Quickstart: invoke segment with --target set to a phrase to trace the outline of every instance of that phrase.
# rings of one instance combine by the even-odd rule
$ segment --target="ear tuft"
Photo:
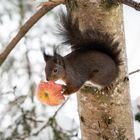
[[[40,49],[42,50],[43,56],[46,63],[50,58],[51,60],[52,56],[45,53],[45,49],[44,48]]]
[[[43,56],[46,63],[48,60],[52,58],[52,56],[50,55],[46,55],[48,54],[43,53]]]

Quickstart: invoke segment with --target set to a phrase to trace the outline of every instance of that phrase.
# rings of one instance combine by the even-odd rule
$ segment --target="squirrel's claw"
[[[62,90],[62,95],[69,95],[69,93],[67,89],[67,86],[66,85],[62,85],[63,91]]]

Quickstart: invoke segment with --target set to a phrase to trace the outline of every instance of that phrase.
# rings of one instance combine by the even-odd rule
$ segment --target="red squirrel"
[[[63,15],[61,18],[61,28],[59,28],[61,37],[63,38],[63,44],[66,44],[71,46],[72,52],[67,55],[63,57],[55,51],[53,56],[43,53],[46,64],[45,68],[46,80],[50,81],[51,80],[55,80],[62,79],[66,84],[63,95],[68,95],[73,93],[79,90],[86,81],[89,81],[96,85],[100,87],[106,87],[112,83],[118,76],[119,72],[120,58],[120,54],[119,43],[113,39],[112,35],[111,35],[107,33],[103,33],[91,28],[84,31],[81,31],[79,28],[78,20],[76,20],[72,21],[72,19],[70,15]]]

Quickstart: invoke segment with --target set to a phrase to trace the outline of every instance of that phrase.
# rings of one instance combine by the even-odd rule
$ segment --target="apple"
[[[58,84],[57,85],[54,81],[44,82],[46,81],[41,81],[38,86],[37,91],[37,97],[39,101],[43,104],[47,105],[54,106],[58,105],[64,102],[65,98],[62,94],[62,89],[63,91],[62,85]]]

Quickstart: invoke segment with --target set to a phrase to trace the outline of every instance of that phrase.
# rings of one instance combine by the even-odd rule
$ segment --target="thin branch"
[[[31,117],[29,117],[25,116],[25,120],[26,119],[36,123],[43,123],[43,120],[36,120],[35,118]]]
[[[132,0],[117,0],[118,2],[129,6],[139,11],[140,11],[140,3]]]
[[[32,136],[36,136],[49,125],[51,120],[54,119],[55,119],[55,118],[58,113],[63,107],[67,102],[69,99],[69,97],[68,97],[65,102],[61,105],[51,118],[49,118],[49,119],[37,132],[32,134]]]
[[[68,97],[64,103],[60,106],[53,116],[54,119],[58,113],[63,107],[67,102],[68,101],[70,97]]]
[[[136,74],[134,73],[140,72],[140,69],[137,69],[137,70],[130,72],[129,75]]]
[[[30,19],[26,21],[24,25],[21,27],[19,31],[16,35],[10,42],[6,47],[4,51],[0,54],[0,67],[10,53],[15,47],[17,43],[21,40],[21,38],[25,36],[25,35],[32,26],[42,17],[49,11],[55,7],[60,4],[63,4],[64,2],[64,0],[59,1],[61,0],[56,1],[56,0],[54,1],[56,2],[48,2],[48,5],[43,5],[42,8],[39,9]]]

